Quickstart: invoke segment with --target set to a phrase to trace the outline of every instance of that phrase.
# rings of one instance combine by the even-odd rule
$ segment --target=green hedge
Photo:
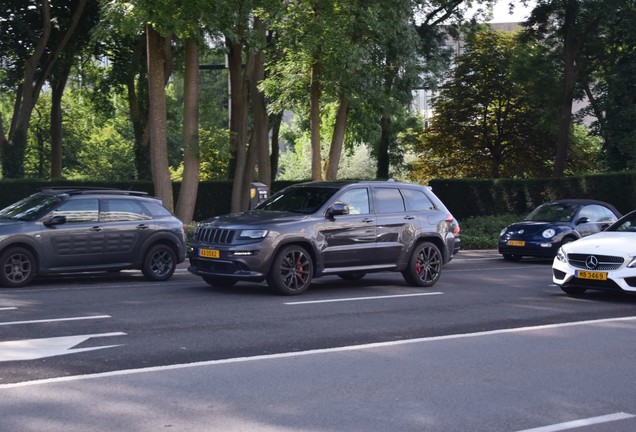
[[[507,214],[526,214],[541,203],[564,198],[585,198],[601,200],[613,204],[621,213],[626,213],[636,208],[636,172],[622,172],[618,173],[600,174],[568,177],[557,179],[537,179],[523,180],[505,179],[483,180],[468,179],[446,180],[434,180],[430,182],[434,192],[460,221],[468,217]]]
[[[469,217],[510,214],[524,215],[543,202],[564,198],[588,198],[601,200],[611,203],[624,213],[636,209],[636,172],[612,173],[567,177],[559,179],[538,179],[522,180],[506,179],[484,180],[472,179],[434,180],[429,183],[437,195],[460,221]],[[0,185],[0,209],[44,187],[51,186],[87,186],[110,187],[143,191],[153,194],[154,190],[152,183],[143,181],[95,182],[28,180],[1,180]],[[227,181],[200,182],[194,216],[194,220],[198,221],[214,216],[230,212],[232,181]],[[289,181],[281,181],[273,183],[271,194],[297,181]],[[175,198],[179,195],[180,183],[174,183]]]

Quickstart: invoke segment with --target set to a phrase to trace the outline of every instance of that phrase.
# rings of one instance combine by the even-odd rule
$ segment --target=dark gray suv
[[[183,224],[165,208],[157,198],[149,197],[146,193],[113,189],[47,188],[0,211],[0,285],[7,287],[21,287],[26,285],[37,275],[93,271],[117,271],[125,269],[141,269],[147,279],[157,281],[169,279],[174,272],[177,264],[185,260],[185,235]]]
[[[460,250],[459,225],[448,210],[429,188],[409,183],[364,181],[360,182],[311,182],[291,186],[275,194],[252,211],[216,217],[199,224],[188,253],[190,262],[189,272],[202,277],[209,284],[219,286],[231,286],[238,281],[257,281],[266,280],[271,287],[286,295],[299,294],[308,288],[313,278],[325,275],[337,275],[345,279],[358,279],[371,272],[388,271],[400,271],[408,283],[415,286],[430,286],[438,281],[443,267]]]

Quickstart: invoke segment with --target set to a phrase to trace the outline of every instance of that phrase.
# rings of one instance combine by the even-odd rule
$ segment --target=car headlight
[[[506,233],[507,229],[507,227],[503,229],[502,229],[500,233],[500,237],[504,235]]]
[[[268,232],[268,230],[261,229],[257,229],[255,230],[242,230],[240,233],[239,237],[242,238],[257,239],[261,239],[267,236]]]
[[[567,262],[566,256],[564,250],[563,252],[563,248],[559,248],[558,253],[557,251],[556,257],[559,261],[563,262]]]
[[[547,229],[542,232],[542,236],[547,239],[551,238],[555,236],[556,232],[555,230],[550,228],[551,229]]]
[[[636,257],[632,258],[632,259],[627,266],[629,268],[636,268]]]

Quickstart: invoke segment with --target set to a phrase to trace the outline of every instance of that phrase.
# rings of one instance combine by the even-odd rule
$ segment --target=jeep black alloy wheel
[[[170,246],[163,244],[158,244],[151,247],[146,256],[142,270],[143,274],[148,280],[157,281],[164,281],[170,278],[176,269],[176,255]]]
[[[434,285],[438,280],[440,276],[442,268],[442,256],[440,251],[436,245],[430,242],[422,242],[417,245],[411,257],[408,267],[403,273],[405,280],[410,284],[414,286],[428,287]]]
[[[294,295],[299,294],[306,290],[311,283],[313,272],[313,262],[307,251],[303,247],[296,245],[291,245],[282,249],[277,255],[274,260],[269,274],[267,279],[269,286],[286,295]]]
[[[12,247],[3,252],[0,256],[0,264],[2,267],[0,274],[0,285],[7,287],[21,287],[26,285],[32,280],[35,275],[35,260],[32,254],[26,249],[19,247]]]

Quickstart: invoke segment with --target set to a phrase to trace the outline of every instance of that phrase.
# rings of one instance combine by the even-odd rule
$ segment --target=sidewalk
[[[500,259],[501,256],[496,249],[475,249],[473,250],[461,250],[454,256],[453,261],[456,260],[485,259]]]

